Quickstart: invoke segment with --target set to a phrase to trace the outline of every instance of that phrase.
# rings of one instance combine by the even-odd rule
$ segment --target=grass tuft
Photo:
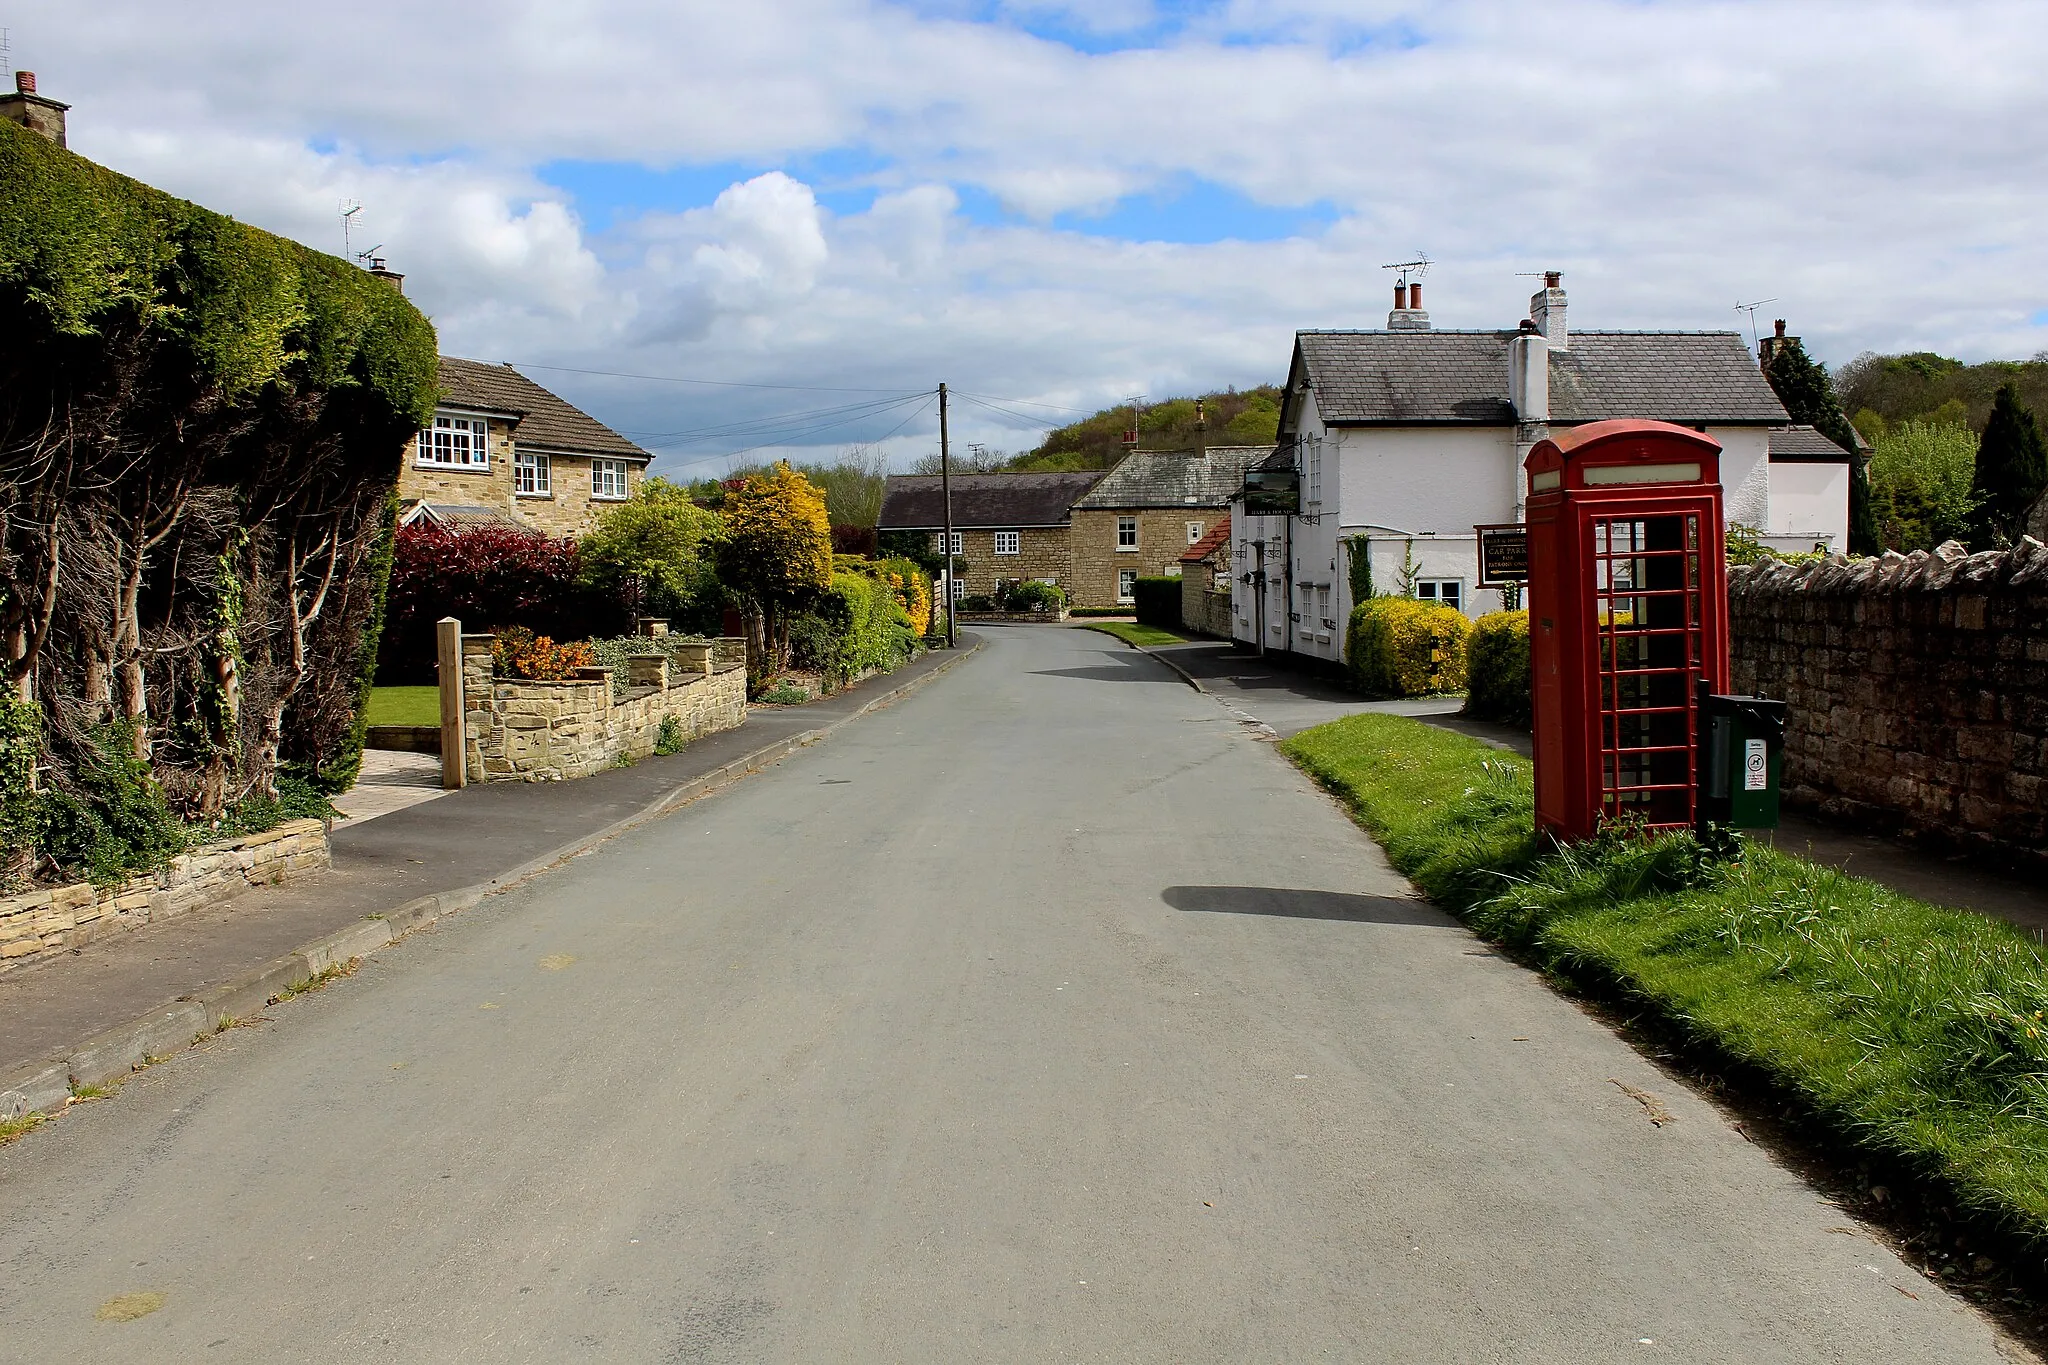
[[[48,1116],[39,1111],[31,1111],[14,1118],[0,1119],[0,1146],[4,1146],[48,1122]]]
[[[2037,1248],[2048,1248],[2048,964],[2027,936],[2001,921],[1920,902],[1874,883],[1746,842],[1726,861],[1686,834],[1641,838],[1615,834],[1563,849],[1533,833],[1530,763],[1470,739],[1399,717],[1363,713],[1302,733],[1281,750],[1346,804],[1411,881],[1480,932],[1589,992],[1644,1007],[1706,1051],[1756,1071],[1801,1102],[1821,1128],[1945,1187],[1960,1206]]]
[[[1188,637],[1148,624],[1120,621],[1102,621],[1089,623],[1081,628],[1111,635],[1131,645],[1145,647],[1188,643]]]

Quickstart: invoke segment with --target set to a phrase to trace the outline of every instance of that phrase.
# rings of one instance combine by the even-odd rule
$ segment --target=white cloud
[[[1295,326],[1375,325],[1386,307],[1380,262],[1431,251],[1430,305],[1441,326],[1504,326],[1519,317],[1529,269],[1564,268],[1582,325],[1734,327],[1736,301],[1767,296],[1821,354],[1840,361],[1862,349],[1933,348],[1973,358],[2041,350],[2048,330],[2027,320],[2048,308],[2048,145],[2037,134],[2048,112],[2048,30],[2030,0],[1814,0],[1793,7],[1731,0],[1558,0],[1543,6],[1372,0],[1232,0],[1130,50],[1088,54],[999,23],[969,22],[979,6],[843,0],[760,0],[748,6],[591,0],[581,6],[365,0],[347,18],[239,0],[176,7],[115,0],[50,12],[15,29],[16,53],[72,111],[73,147],[109,165],[323,247],[338,246],[337,200],[351,195],[456,352],[614,369],[882,388],[951,378],[963,388],[1084,407],[1130,392],[1276,377]],[[703,208],[652,215],[595,237],[537,171],[553,159],[793,166],[826,152],[868,166],[884,192],[866,212],[833,216],[798,172],[745,176]],[[1315,238],[1196,246],[1109,241],[1049,230],[1046,220],[1195,176],[1269,205],[1332,204],[1341,221]],[[690,403],[644,386],[605,391],[630,424],[676,430],[710,409],[759,412],[769,396]],[[1017,1],[1006,12],[1104,34],[1149,33],[1150,9]],[[961,209],[967,186],[993,194],[1026,223],[977,226]]]

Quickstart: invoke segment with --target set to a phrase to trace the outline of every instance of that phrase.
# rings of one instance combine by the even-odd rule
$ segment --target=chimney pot
[[[1774,323],[1774,335],[1779,338],[1784,338],[1786,335],[1786,320],[1782,319],[1777,319]]]
[[[1418,281],[1410,286],[1408,307],[1412,310],[1421,310],[1423,306],[1422,299],[1422,284]]]
[[[17,70],[16,75],[16,87],[18,92],[24,94],[35,94],[37,90],[36,77],[34,72],[26,70]]]
[[[1545,283],[1545,288],[1556,288],[1561,287],[1561,271],[1551,270],[1544,273]]]
[[[1394,306],[1396,310],[1406,310],[1408,306],[1408,286],[1404,283],[1396,283],[1394,290]]]

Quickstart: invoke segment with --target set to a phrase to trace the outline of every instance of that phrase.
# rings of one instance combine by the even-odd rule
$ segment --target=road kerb
[[[829,724],[779,740],[669,789],[634,813],[480,883],[420,897],[331,934],[197,996],[179,998],[64,1050],[64,1056],[28,1065],[0,1080],[0,1119],[60,1110],[76,1087],[107,1084],[230,1023],[245,1021],[330,968],[370,955],[518,883],[752,773],[921,688],[980,650],[979,639],[927,672],[882,693],[857,710]]]

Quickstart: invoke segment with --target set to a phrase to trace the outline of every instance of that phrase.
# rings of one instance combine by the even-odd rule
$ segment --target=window
[[[1136,570],[1118,570],[1117,600],[1120,604],[1134,601],[1135,583],[1138,575]]]
[[[1306,503],[1313,506],[1319,506],[1322,500],[1321,489],[1321,468],[1322,438],[1316,437],[1310,439],[1306,444],[1307,487],[1306,494]]]
[[[1317,608],[1318,616],[1325,627],[1334,628],[1334,622],[1330,615],[1331,607],[1331,589],[1327,584],[1317,588]]]
[[[1118,551],[1135,551],[1138,547],[1138,519],[1134,516],[1120,516],[1117,521],[1117,532],[1116,547]]]
[[[1006,555],[1013,556],[1021,553],[1021,533],[1017,531],[995,531],[993,553],[997,555]]]
[[[956,603],[966,596],[966,584],[964,578],[948,575],[951,599]]]
[[[945,553],[946,532],[933,532],[931,538],[931,546],[934,553]],[[951,533],[951,553],[956,556],[963,554],[963,532],[956,531]]]
[[[551,458],[547,454],[515,449],[514,464],[516,494],[528,496],[551,496]]]
[[[1187,543],[1191,546],[1201,540],[1205,525],[1199,521],[1190,521],[1186,523]]]
[[[481,418],[437,413],[429,426],[419,432],[417,459],[418,464],[477,470],[488,469],[488,420]]]
[[[1463,611],[1463,579],[1421,579],[1416,582],[1415,595],[1419,600],[1435,602]]]
[[[591,464],[591,497],[598,500],[625,500],[629,495],[626,462],[618,460],[592,459]]]

